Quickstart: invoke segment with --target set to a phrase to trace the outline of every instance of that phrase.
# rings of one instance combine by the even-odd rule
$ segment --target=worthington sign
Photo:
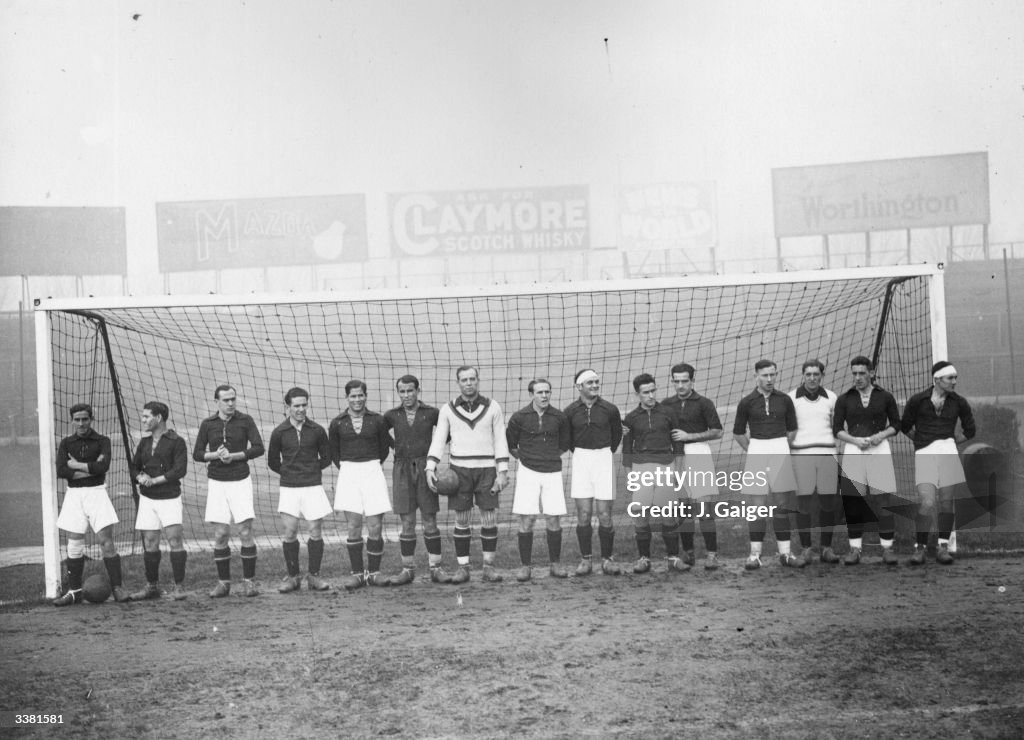
[[[784,237],[936,227],[963,224],[987,224],[989,219],[988,161],[987,152],[818,166],[774,169],[772,173],[776,237]]]

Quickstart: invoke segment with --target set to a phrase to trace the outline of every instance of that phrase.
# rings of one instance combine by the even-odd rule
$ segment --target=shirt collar
[[[804,385],[801,384],[797,389],[795,394],[797,398],[807,398],[811,401],[816,401],[818,398],[827,397],[827,393],[824,386],[819,386],[817,390],[813,393],[809,392]]]
[[[467,400],[460,394],[455,400],[455,405],[460,407],[471,413],[486,402],[485,397],[478,393],[472,400]]]

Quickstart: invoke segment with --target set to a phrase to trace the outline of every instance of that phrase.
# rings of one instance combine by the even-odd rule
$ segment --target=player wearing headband
[[[619,409],[600,396],[601,378],[594,369],[585,369],[576,374],[574,382],[580,397],[563,410],[569,424],[569,448],[572,452],[572,468],[570,496],[575,502],[577,514],[577,538],[582,560],[575,570],[576,575],[586,575],[592,573],[592,518],[596,507],[602,574],[619,576],[622,567],[613,560],[614,530],[612,516],[612,504],[615,494],[613,455],[622,440],[622,421]]]
[[[804,567],[804,561],[791,553],[789,514],[794,508],[793,500],[796,484],[789,453],[789,445],[798,430],[793,399],[773,387],[778,374],[776,363],[767,359],[760,359],[754,366],[756,389],[739,402],[733,428],[734,438],[746,453],[745,474],[762,475],[766,485],[756,484],[746,491],[746,499],[754,498],[753,506],[763,504],[765,498],[770,506],[774,506],[773,524],[781,565],[791,567]],[[748,571],[762,567],[760,558],[767,527],[765,519],[759,518],[749,524],[750,554],[744,566]]]
[[[956,444],[973,438],[976,433],[975,421],[969,402],[955,391],[959,375],[951,363],[942,360],[932,367],[932,387],[912,396],[907,402],[901,422],[901,430],[913,440],[915,451],[915,484],[920,497],[915,550],[910,562],[913,566],[923,564],[930,529],[934,518],[938,528],[938,550],[936,558],[939,563],[952,564],[953,558],[948,546],[955,515],[955,495],[967,483]],[[958,419],[961,426],[961,434],[955,433]]]
[[[715,462],[708,442],[723,437],[723,429],[714,402],[694,391],[695,367],[686,363],[679,363],[670,368],[675,394],[661,401],[662,405],[673,408],[679,417],[680,428],[672,432],[672,439],[676,444],[674,465],[678,474],[686,474],[685,495],[681,502],[690,507],[694,501],[707,501],[718,495]],[[719,568],[717,553],[717,532],[713,505],[705,506],[706,515],[698,519],[706,550],[705,569],[712,570]],[[683,562],[691,566],[695,564],[694,547],[695,523],[693,517],[685,517],[680,526]]]
[[[519,460],[516,478],[512,512],[519,517],[518,545],[522,565],[515,578],[521,582],[530,581],[532,572],[532,554],[535,520],[538,515],[545,516],[550,575],[557,578],[565,578],[568,574],[560,562],[562,534],[560,517],[567,513],[564,497],[561,454],[569,449],[569,425],[564,413],[550,405],[551,385],[546,379],[534,379],[527,386],[532,399],[530,404],[512,414],[505,432],[510,454]]]

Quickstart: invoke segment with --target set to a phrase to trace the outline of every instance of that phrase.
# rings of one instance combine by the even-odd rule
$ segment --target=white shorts
[[[683,477],[685,496],[688,500],[699,500],[717,497],[720,493],[716,481],[716,472],[714,459],[709,445],[704,442],[684,443],[684,454],[675,458],[673,469]]]
[[[309,522],[317,521],[331,514],[333,510],[326,493],[322,485],[301,487],[281,487],[278,511],[296,518],[304,518]]]
[[[253,489],[251,476],[238,481],[230,481],[208,480],[208,492],[204,518],[206,522],[225,524],[234,524],[254,519]]]
[[[746,491],[747,495],[766,495],[770,492],[774,493],[796,491],[796,482],[790,458],[789,442],[787,436],[771,439],[750,439],[745,462],[744,473],[753,473],[757,477],[754,484]],[[758,472],[764,476],[767,485],[761,485],[758,481],[762,479]]]
[[[934,441],[927,446],[915,451],[915,485],[929,484],[934,486],[938,489],[948,488],[966,482],[963,468],[954,439],[948,438]]]
[[[869,487],[871,493],[896,493],[897,489],[896,479],[889,440],[885,439],[877,445],[864,450],[860,449],[857,445],[847,442],[844,447],[841,465],[842,474],[860,488]]]
[[[512,513],[518,515],[535,516],[540,514],[558,516],[568,514],[565,502],[562,475],[561,471],[544,473],[532,470],[520,463],[517,469],[516,476]]]
[[[153,531],[176,525],[181,525],[183,521],[183,509],[181,496],[170,499],[150,499],[143,495],[139,495],[139,505],[135,525],[136,530],[144,530]]]
[[[79,534],[85,534],[89,526],[96,532],[119,521],[104,485],[86,487],[68,488],[57,521],[57,527],[63,531]]]
[[[366,516],[372,516],[389,512],[391,508],[386,481],[381,464],[375,460],[361,462],[341,461],[335,493],[334,509]]]
[[[613,462],[613,455],[610,448],[591,449],[577,448],[572,454],[570,497],[574,499],[593,499],[610,501],[615,499],[615,482]]]
[[[813,495],[816,490],[819,495],[836,495],[838,488],[838,462],[833,448],[809,448],[791,452],[791,459],[797,486],[797,495],[802,496]]]

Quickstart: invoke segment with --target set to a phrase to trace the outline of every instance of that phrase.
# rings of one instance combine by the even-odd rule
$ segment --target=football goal
[[[184,437],[191,453],[200,421],[216,412],[213,389],[224,382],[237,388],[239,410],[254,417],[266,443],[273,428],[284,419],[283,393],[294,385],[311,391],[310,417],[325,425],[345,408],[344,384],[358,378],[369,385],[368,407],[381,412],[398,405],[395,380],[408,372],[420,378],[421,401],[438,407],[458,393],[453,371],[463,363],[479,367],[481,392],[498,400],[507,415],[528,403],[528,380],[543,376],[553,384],[553,404],[564,408],[576,397],[571,378],[587,366],[602,374],[602,395],[625,412],[636,404],[630,381],[642,371],[656,376],[662,396],[671,394],[670,366],[685,361],[696,367],[696,390],[715,402],[728,433],[738,400],[753,388],[753,364],[763,357],[777,362],[781,390],[798,385],[802,361],[816,357],[827,365],[826,387],[848,388],[849,358],[862,353],[875,359],[879,383],[902,401],[925,384],[930,363],[946,353],[942,270],[933,265],[805,272],[592,282],[317,294],[120,297],[37,301],[36,315],[43,516],[47,590],[54,596],[60,580],[61,540],[54,525],[65,482],[56,478],[54,458],[60,439],[72,433],[68,409],[77,402],[92,404],[95,429],[113,440],[113,457],[106,483],[121,521],[115,532],[121,553],[141,548],[133,534],[137,489],[128,462],[140,438],[140,412],[147,401],[162,401],[171,408],[170,427]],[[206,467],[191,460],[183,489],[187,549],[210,551],[211,527],[202,521],[206,494]],[[256,498],[255,532],[263,544],[278,545],[277,479],[261,457],[251,462]],[[714,446],[721,469],[738,467],[741,453],[728,435]],[[340,513],[324,525],[326,537],[340,536],[345,524]],[[334,468],[324,473],[325,486],[333,501]],[[512,489],[504,491],[501,508],[507,519]],[[98,547],[89,539],[90,555],[98,558]]]

